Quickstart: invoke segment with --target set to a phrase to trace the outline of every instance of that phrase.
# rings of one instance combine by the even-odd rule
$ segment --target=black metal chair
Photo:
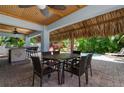
[[[65,64],[66,69],[70,64],[71,66],[79,63],[79,61],[80,57],[78,58],[76,58],[68,60]],[[75,54],[79,54],[80,56],[81,51],[79,51],[73,50],[72,53]],[[71,76],[72,76],[72,75],[71,74]]]
[[[54,69],[48,66],[47,67],[43,67],[45,66],[41,64],[39,57],[35,56],[31,56],[32,61],[33,65],[33,80],[32,84],[34,87],[34,79],[36,74],[39,78],[40,76],[40,86],[42,86],[42,82],[43,78],[44,75],[48,75],[56,70],[54,70]]]
[[[51,52],[49,51],[47,52],[42,52],[42,56],[47,55],[51,55]],[[47,64],[50,60],[46,59],[43,58],[43,63]]]
[[[38,51],[34,50],[26,50],[26,55],[28,59],[31,59],[31,56],[38,56]]]
[[[58,68],[57,64],[58,66],[58,61],[56,60],[51,60],[45,59],[43,58],[44,63],[48,65],[49,66],[53,67],[57,69]],[[47,51],[49,52],[42,52],[42,55],[49,55],[47,56],[51,55],[51,52]],[[53,55],[60,54],[60,51],[53,51]]]
[[[72,53],[76,54],[80,54],[82,52],[80,51],[73,50]]]
[[[26,54],[27,58],[31,59],[29,58],[32,58],[30,56],[35,53],[39,51],[36,50],[38,50],[38,46],[34,47],[26,47]]]
[[[75,50],[71,53],[75,54],[79,54],[80,56],[81,51],[75,51]],[[80,57],[73,60],[76,60],[73,62],[76,62],[72,64],[75,64],[79,63],[79,61]]]
[[[88,69],[90,69],[90,73],[92,77],[92,65],[91,64],[93,53],[89,53],[88,56]]]
[[[71,65],[71,66],[65,69],[65,71],[70,72],[70,73],[75,75],[78,76],[79,82],[79,88],[81,86],[80,79],[80,77],[84,74],[85,74],[86,80],[86,84],[88,84],[88,69],[87,65],[88,61],[87,58],[89,57],[85,56],[82,56],[79,61],[79,63],[75,65]],[[73,61],[75,61],[74,59]]]
[[[31,47],[26,47],[26,50],[33,50],[37,51],[38,50],[38,46],[34,46],[36,47],[33,46]]]

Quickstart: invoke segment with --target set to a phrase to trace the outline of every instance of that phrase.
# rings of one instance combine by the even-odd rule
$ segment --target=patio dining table
[[[79,54],[65,53],[59,53],[61,54],[49,55],[51,54],[46,55],[42,55],[43,57],[43,59],[52,60],[57,60],[59,63],[60,64],[59,69],[60,74],[59,75],[59,84],[63,84],[64,82],[64,65],[66,61],[67,63],[67,60],[80,57],[80,55]],[[82,55],[85,56],[87,55]]]

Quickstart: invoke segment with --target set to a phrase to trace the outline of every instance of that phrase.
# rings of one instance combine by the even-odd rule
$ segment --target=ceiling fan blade
[[[40,11],[44,16],[49,17],[52,15],[49,11],[48,7],[44,8],[46,9],[40,9]]]
[[[66,6],[64,5],[47,5],[48,7],[59,10],[65,10],[66,8]]]
[[[16,30],[18,29],[16,28],[14,28],[13,34],[22,34]]]
[[[19,8],[30,8],[31,7],[35,5],[18,5]]]

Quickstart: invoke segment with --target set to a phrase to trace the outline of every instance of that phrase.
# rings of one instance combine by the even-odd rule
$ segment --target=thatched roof
[[[121,33],[124,33],[124,8],[114,11],[111,12],[103,15],[98,16],[94,18],[79,22],[75,24],[67,26],[57,30],[50,33],[50,37],[51,41],[55,41],[71,38],[87,37],[98,36],[106,36],[113,35]]]

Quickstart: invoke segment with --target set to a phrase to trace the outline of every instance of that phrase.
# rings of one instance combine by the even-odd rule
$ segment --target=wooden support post
[[[74,39],[72,35],[71,34],[70,43],[70,48],[71,54],[73,52],[74,48]]]

